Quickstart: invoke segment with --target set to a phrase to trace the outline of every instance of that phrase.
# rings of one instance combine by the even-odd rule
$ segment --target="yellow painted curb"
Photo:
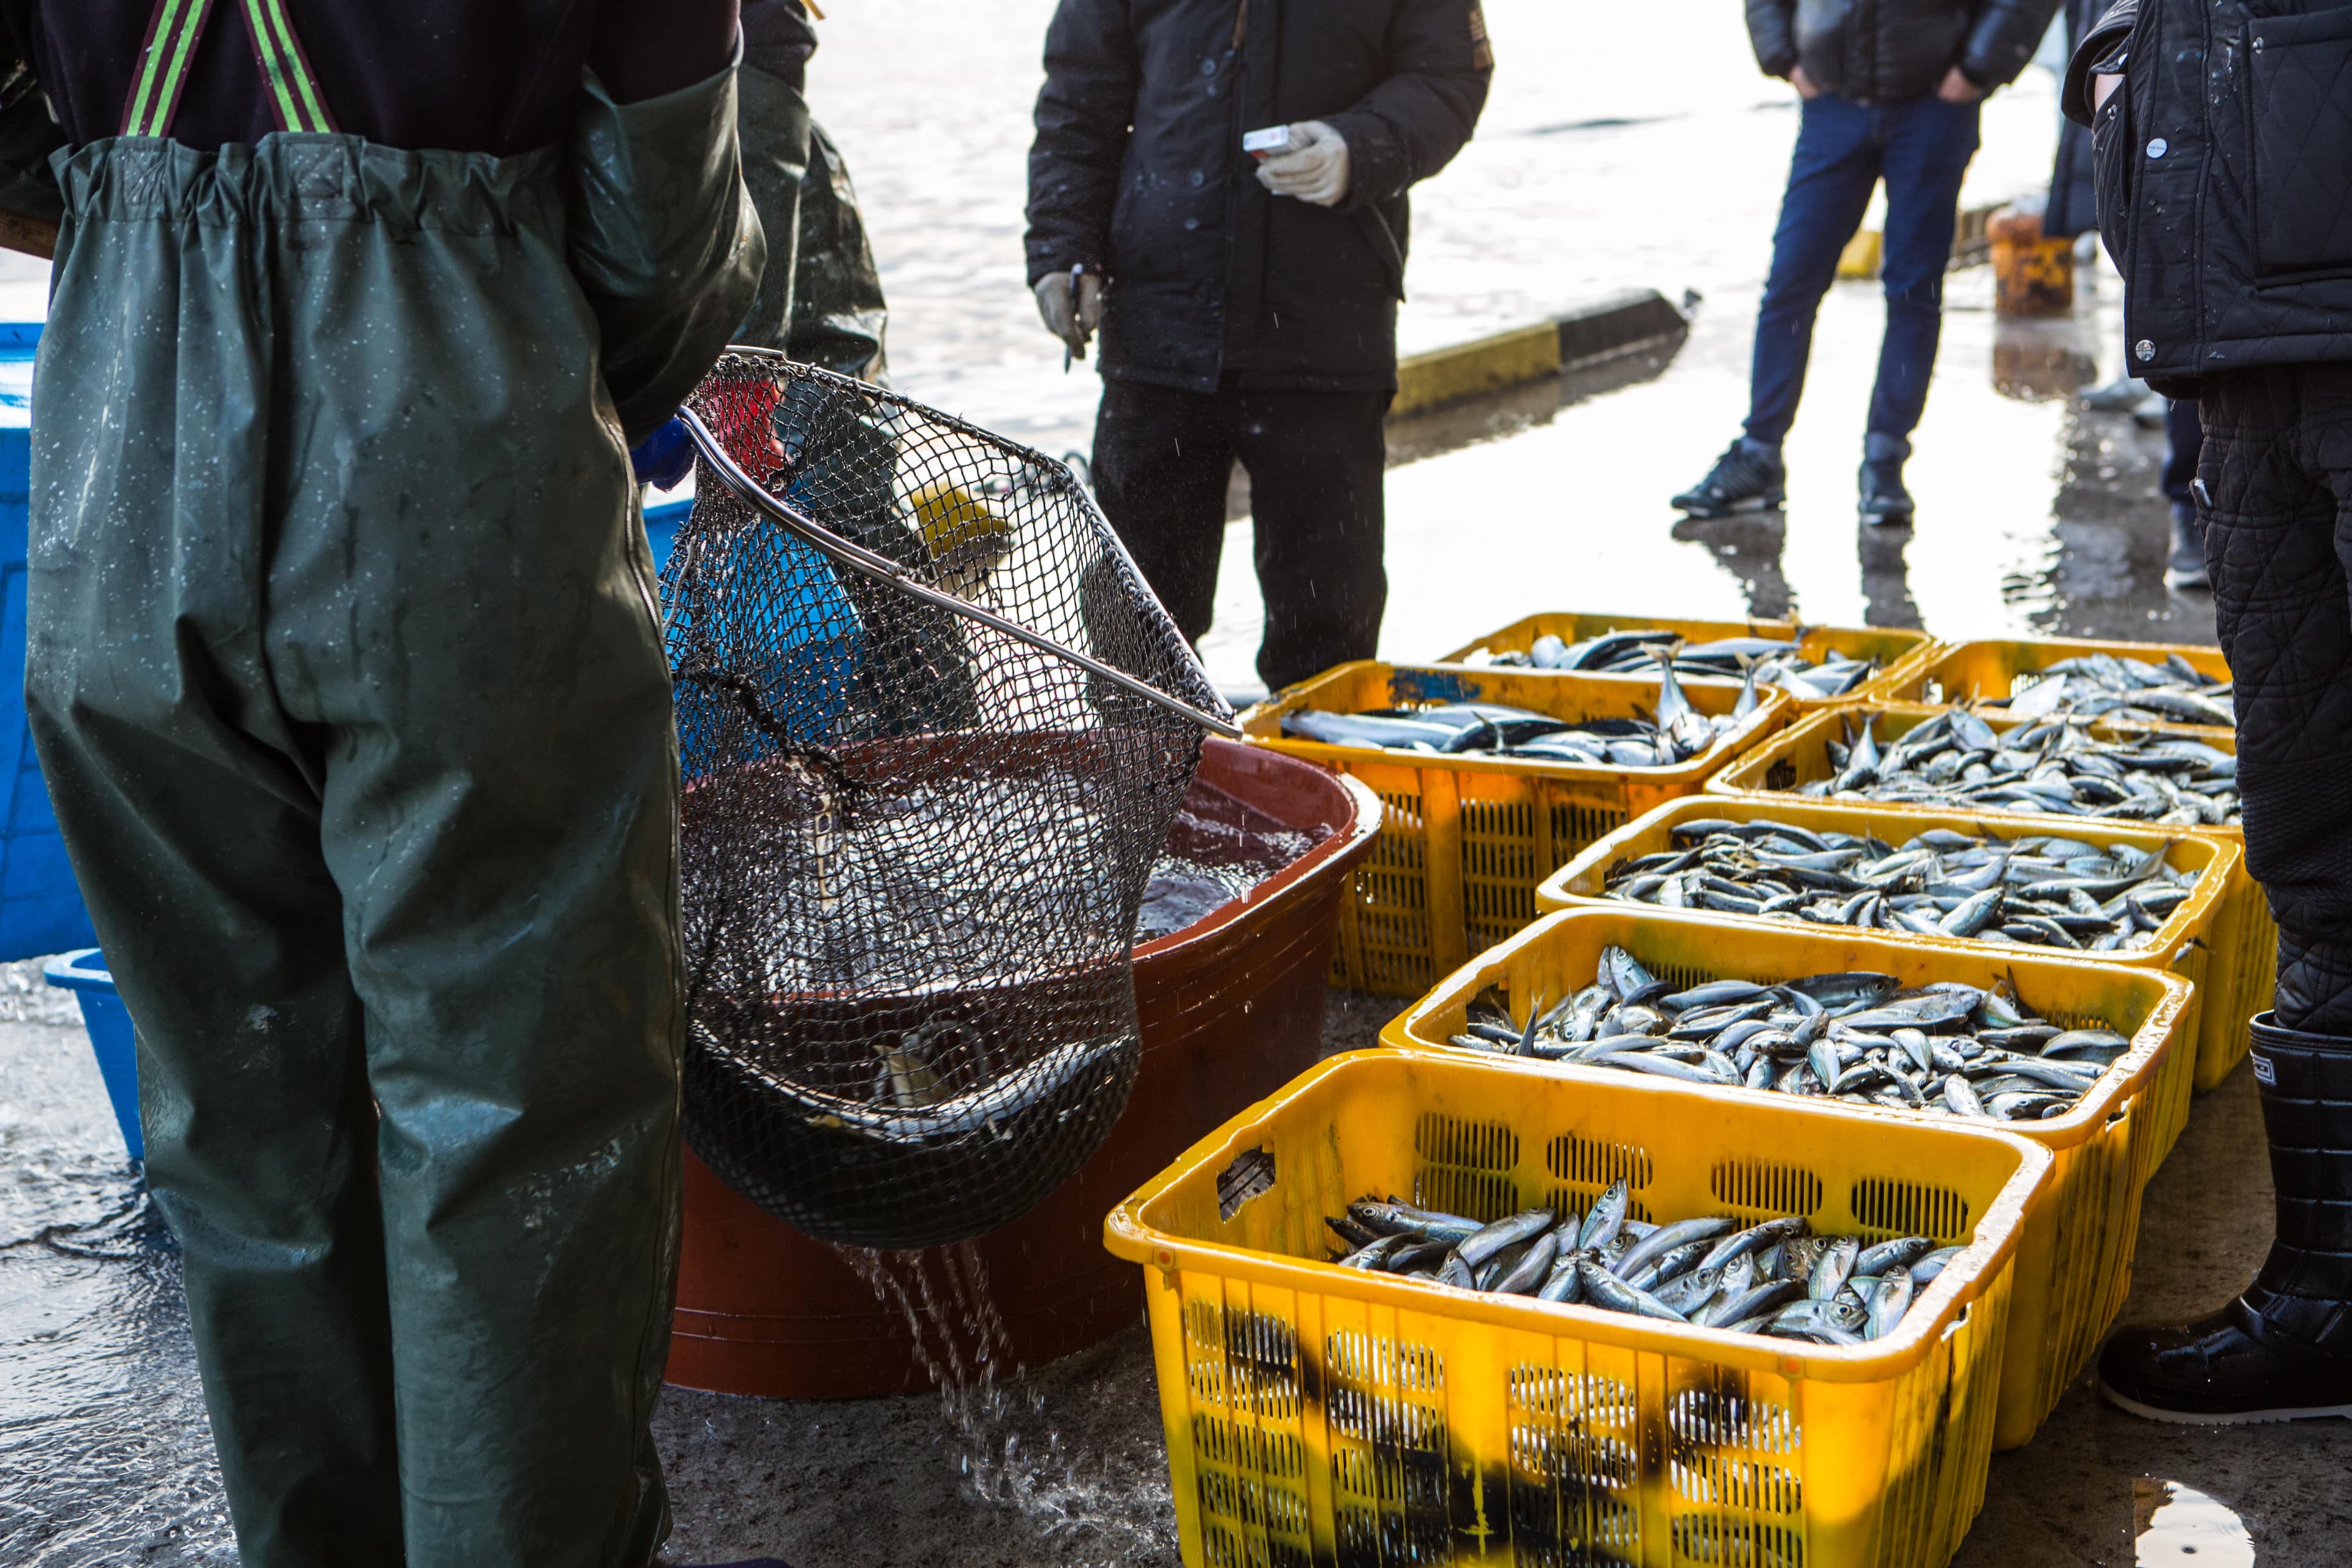
[[[1547,321],[1470,342],[1402,359],[1398,366],[1398,391],[1391,412],[1395,414],[1412,413],[1462,399],[1485,395],[1558,374],[1560,368],[1559,329],[1556,322]]]
[[[1843,248],[1837,265],[1836,275],[1840,279],[1875,279],[1880,274],[1883,248],[1883,237],[1880,231],[1865,228],[1858,231]]]

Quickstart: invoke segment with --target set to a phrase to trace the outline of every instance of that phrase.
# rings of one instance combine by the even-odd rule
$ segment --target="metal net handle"
[[[889,585],[918,599],[971,619],[1082,668],[1214,733],[1239,741],[1246,734],[1234,721],[1204,711],[1118,668],[956,596],[915,580],[902,565],[836,534],[774,497],[741,469],[694,410],[682,408],[678,415],[704,463],[738,497],[813,547],[859,574]]]

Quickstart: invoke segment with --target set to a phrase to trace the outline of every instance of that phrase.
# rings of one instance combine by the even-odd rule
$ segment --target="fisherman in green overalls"
[[[0,0],[0,21],[39,91],[0,89],[0,150],[58,143],[54,160],[13,170],[5,195],[60,218],[52,305],[37,365],[31,479],[28,709],[58,815],[109,961],[138,1025],[149,1186],[181,1243],[191,1322],[243,1563],[261,1568],[644,1568],[668,1524],[649,1419],[666,1352],[677,1217],[679,998],[674,738],[665,658],[626,451],[674,410],[745,316],[763,264],[736,150],[737,0]]]

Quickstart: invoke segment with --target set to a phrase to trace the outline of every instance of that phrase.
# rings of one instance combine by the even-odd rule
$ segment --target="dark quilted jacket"
[[[1229,372],[1255,386],[1374,391],[1394,385],[1394,324],[1408,241],[1408,187],[1443,168],[1471,136],[1486,98],[1492,62],[1478,0],[1245,0],[1245,16],[1232,0],[1062,0],[1049,30],[1030,167],[1027,248],[1030,280],[1081,264],[1108,276],[1099,359],[1106,376],[1209,391]],[[1352,192],[1337,209],[1269,195],[1239,144],[1245,131],[1312,119],[1336,127],[1350,147]]]
[[[1857,101],[1900,101],[1932,94],[1954,65],[1979,87],[1989,90],[2012,82],[2031,58],[2061,0],[1747,0],[1746,10],[1751,42],[1760,67],[1769,75],[1784,78],[1798,65],[1826,92]]]
[[[2126,322],[2131,368],[2167,392],[2191,393],[2197,377],[2260,364],[2352,361],[2352,5],[2306,9],[2284,0],[2120,0],[2082,43],[2070,68],[2063,105],[2069,116],[2094,128],[2101,233],[2126,283]],[[2089,75],[2119,52],[2126,85],[2093,115]]]

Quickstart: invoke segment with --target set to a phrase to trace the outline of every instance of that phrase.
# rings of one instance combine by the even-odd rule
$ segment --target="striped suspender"
[[[176,116],[195,51],[208,21],[215,0],[157,0],[124,110],[123,135],[167,137]],[[332,133],[337,128],[308,59],[279,0],[228,0],[242,8],[273,119],[280,131]]]
[[[243,0],[257,62],[268,91],[274,116],[281,131],[331,133],[337,129],[300,43],[284,12],[282,0]],[[173,0],[159,0],[159,5],[171,5]]]

